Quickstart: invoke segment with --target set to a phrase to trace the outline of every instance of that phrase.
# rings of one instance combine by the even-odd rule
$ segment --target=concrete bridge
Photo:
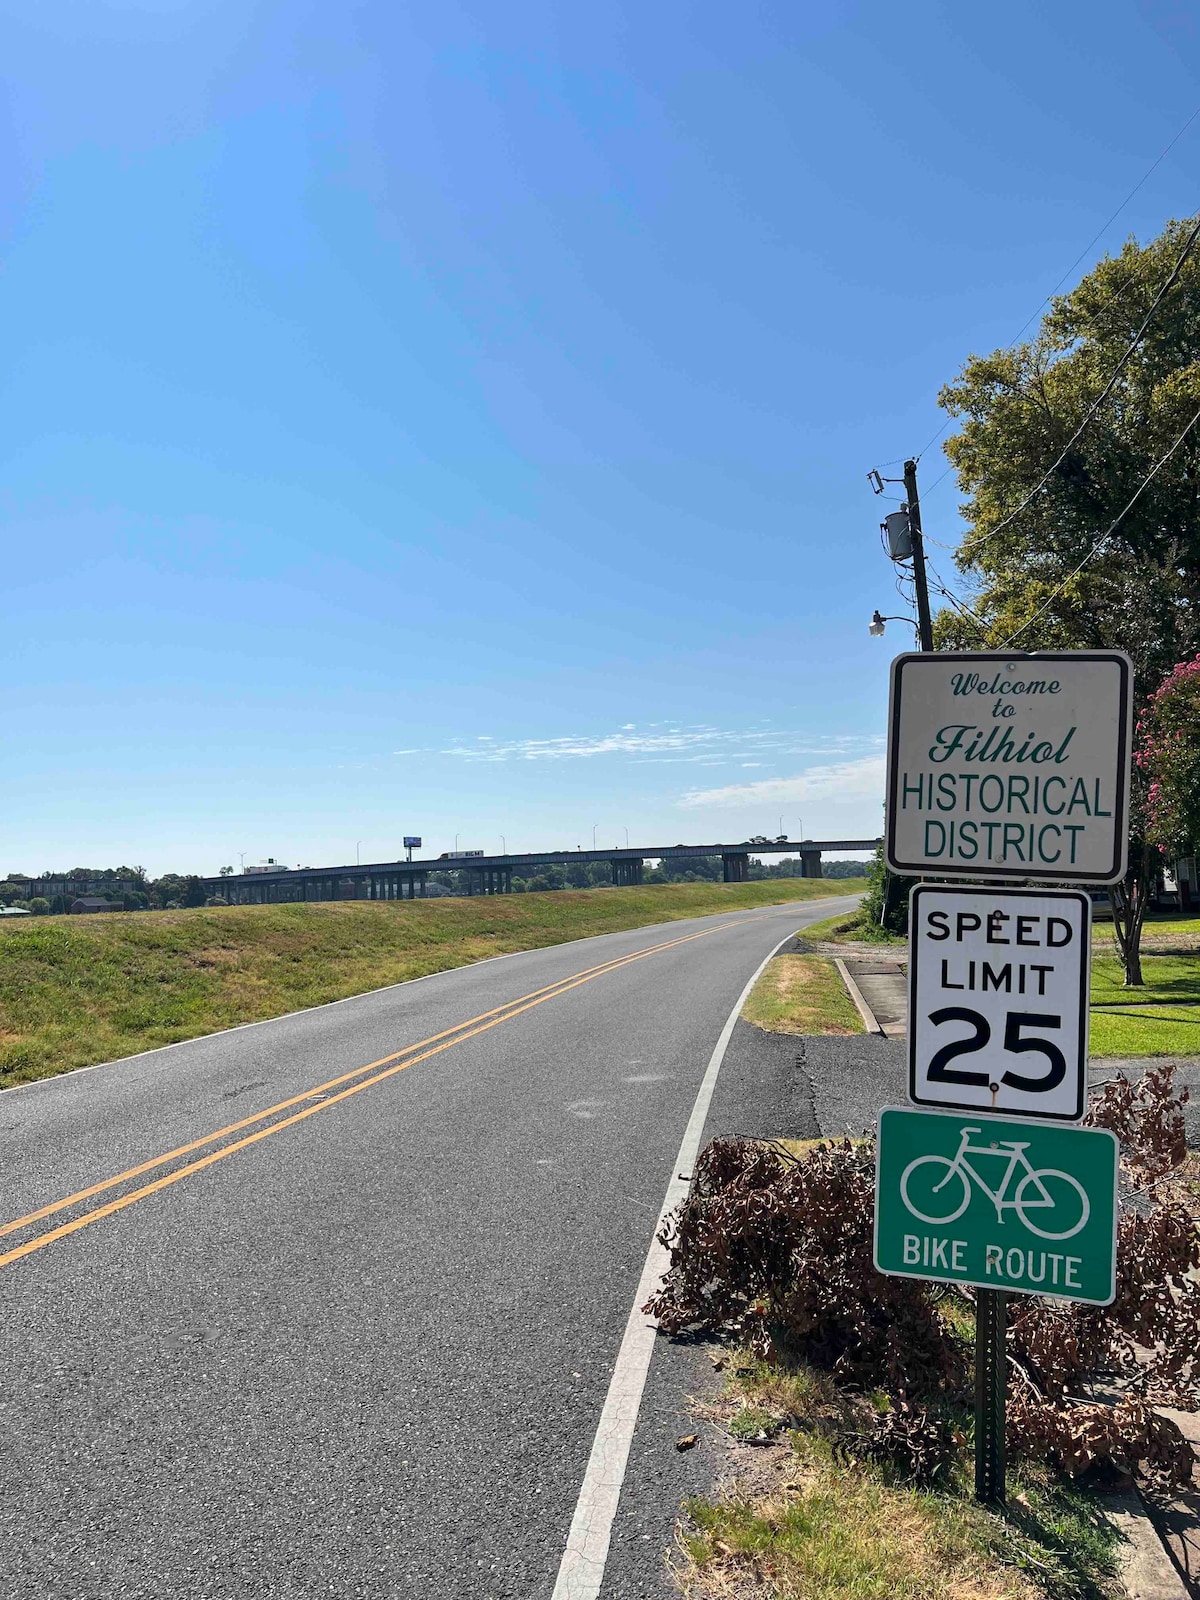
[[[266,904],[355,899],[388,900],[424,897],[430,872],[451,870],[465,874],[469,894],[511,893],[513,875],[527,876],[543,866],[609,862],[614,886],[641,884],[646,859],[680,863],[690,858],[722,856],[724,882],[748,881],[750,856],[791,855],[800,857],[803,877],[821,878],[822,854],[874,851],[879,839],[806,840],[790,841],[779,839],[770,842],[748,841],[742,843],[564,850],[529,853],[430,859],[246,873],[242,875],[206,877],[201,880],[208,895],[222,894],[233,904]]]

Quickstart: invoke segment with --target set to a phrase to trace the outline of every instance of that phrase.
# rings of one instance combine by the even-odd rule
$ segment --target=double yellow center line
[[[363,1066],[354,1069],[264,1109],[1,1225],[0,1238],[17,1232],[213,1145],[218,1147],[167,1172],[152,1181],[101,1204],[0,1254],[0,1269],[148,1197],[229,1156],[298,1123],[429,1058],[496,1027],[583,984],[645,958],[741,924],[752,919],[744,918],[670,940],[580,971]]]

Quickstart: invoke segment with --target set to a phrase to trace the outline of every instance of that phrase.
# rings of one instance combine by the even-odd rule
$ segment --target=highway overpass
[[[680,863],[690,858],[721,856],[724,882],[747,881],[751,856],[782,855],[799,856],[803,877],[822,877],[822,854],[874,851],[880,840],[872,838],[699,844],[565,850],[464,857],[459,856],[335,866],[256,871],[239,875],[202,878],[207,895],[222,895],[233,904],[264,904],[353,899],[387,900],[423,897],[430,872],[452,870],[463,874],[468,894],[511,893],[513,875],[526,876],[545,866],[609,862],[614,886],[641,884],[646,860]]]

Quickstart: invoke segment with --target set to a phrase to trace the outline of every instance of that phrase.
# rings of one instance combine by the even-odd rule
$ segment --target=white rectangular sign
[[[1079,1120],[1085,1111],[1091,922],[1091,903],[1085,891],[917,886],[910,897],[909,988],[909,1094],[915,1104],[1071,1121]]]
[[[1032,654],[939,652],[901,655],[892,663],[885,856],[888,867],[896,873],[964,878],[1032,878],[1104,884],[1118,881],[1125,873],[1131,733],[1131,664],[1122,652],[1072,652]]]

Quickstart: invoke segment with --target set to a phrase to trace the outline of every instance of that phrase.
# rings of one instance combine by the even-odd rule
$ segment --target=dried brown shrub
[[[1012,1450],[1054,1463],[1076,1478],[1102,1470],[1104,1476],[1132,1475],[1139,1470],[1156,1481],[1183,1486],[1191,1484],[1194,1459],[1192,1448],[1173,1421],[1161,1415],[1136,1396],[1127,1396],[1113,1405],[1085,1402],[1056,1404],[1037,1397],[1027,1384],[1008,1400],[1006,1437]]]
[[[1187,1152],[1183,1108],[1190,1098],[1188,1089],[1174,1089],[1174,1063],[1164,1063],[1150,1069],[1136,1084],[1122,1075],[1106,1084],[1090,1105],[1084,1124],[1111,1130],[1120,1141],[1122,1170],[1135,1188],[1152,1190],[1183,1162]]]
[[[794,1355],[859,1384],[884,1384],[899,1401],[948,1391],[966,1397],[962,1341],[937,1309],[945,1294],[934,1284],[877,1274],[872,1263],[874,1152],[871,1143],[826,1142],[800,1160],[781,1148],[737,1139],[712,1143],[698,1160],[691,1195],[669,1220],[662,1236],[671,1253],[671,1270],[646,1308],[666,1332],[715,1331],[745,1340],[764,1356]],[[1014,1295],[1009,1302],[1008,1349],[1012,1379],[1008,1430],[1011,1449],[1051,1460],[1072,1473],[1145,1471],[1177,1483],[1190,1479],[1192,1454],[1175,1425],[1154,1411],[1156,1404],[1197,1408],[1200,1390],[1200,1229],[1172,1179],[1186,1156],[1182,1107],[1188,1095],[1174,1090],[1172,1067],[1164,1064],[1135,1084],[1119,1077],[1096,1098],[1087,1120],[1115,1131],[1122,1143],[1122,1175],[1135,1193],[1118,1226],[1117,1297],[1108,1308]],[[1093,1391],[1098,1380],[1119,1392],[1115,1404],[1100,1403]]]
[[[691,1195],[669,1220],[662,1236],[673,1260],[662,1288],[645,1307],[667,1333],[722,1331],[743,1338],[761,1355],[794,1354],[845,1377],[883,1378],[898,1393],[923,1393],[963,1382],[962,1354],[937,1315],[937,1286],[876,1274],[872,1262],[874,1148],[843,1141],[820,1145],[800,1161],[782,1149],[744,1140],[713,1141],[698,1159]]]
[[[867,1461],[888,1467],[923,1487],[929,1487],[949,1477],[963,1440],[944,1419],[932,1416],[923,1408],[902,1400],[896,1407],[874,1417],[866,1430],[844,1433],[835,1447],[835,1457],[844,1462]]]

